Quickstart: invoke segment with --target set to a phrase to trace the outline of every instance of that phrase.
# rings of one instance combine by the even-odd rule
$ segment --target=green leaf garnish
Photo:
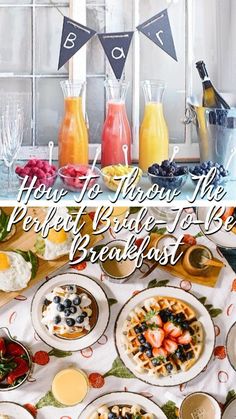
[[[154,316],[158,314],[159,313],[155,310],[150,310],[152,311],[149,311],[146,315],[144,319],[144,321],[148,321],[151,320]]]
[[[169,282],[169,280],[161,280],[159,281],[156,279],[152,280],[151,280],[148,285],[148,288],[160,287],[167,286],[167,285]]]
[[[175,403],[171,401],[168,401],[162,408],[163,412],[164,412],[168,419],[178,419],[178,411],[177,407]]]
[[[0,242],[4,240],[9,234],[9,232],[7,230],[8,223],[10,218],[10,216],[5,213],[1,207],[0,210]]]
[[[234,391],[233,389],[229,391],[227,395],[225,405],[226,405],[234,399],[236,398],[236,394],[235,389]]]
[[[150,235],[151,233],[155,234],[154,233],[156,234],[163,235],[167,232],[167,228],[163,227],[164,228],[159,228],[156,226],[150,231]]]
[[[122,378],[131,379],[136,377],[125,367],[125,366],[119,357],[117,357],[112,364],[112,368],[105,374],[104,373],[104,378],[109,376],[113,376],[118,378]]]
[[[117,300],[112,298],[108,298],[108,303],[110,307],[118,303],[118,301]]]
[[[129,211],[129,215],[132,215],[138,213],[141,209],[141,207],[130,207]]]
[[[30,262],[32,267],[31,274],[31,279],[35,278],[38,268],[38,259],[36,255],[31,251],[30,250],[28,251],[14,250],[14,252],[19,254],[24,258],[26,262]]]
[[[209,313],[212,318],[215,318],[221,314],[222,314],[222,309],[218,308],[214,308],[212,304],[206,304],[207,300],[207,298],[205,297],[200,297],[198,300],[203,304]]]

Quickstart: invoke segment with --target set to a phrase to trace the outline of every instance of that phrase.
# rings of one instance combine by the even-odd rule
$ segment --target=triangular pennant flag
[[[159,13],[142,24],[136,28],[145,35],[156,44],[170,56],[175,60],[178,61],[177,58],[172,32],[171,28],[167,9]]]
[[[58,70],[83,46],[96,34],[96,31],[77,22],[65,16],[64,18],[62,34],[61,41],[60,54],[59,59]]]
[[[106,33],[98,34],[98,36],[108,59],[115,75],[118,80],[120,80],[122,76],[127,57],[134,32],[119,32],[117,33]]]

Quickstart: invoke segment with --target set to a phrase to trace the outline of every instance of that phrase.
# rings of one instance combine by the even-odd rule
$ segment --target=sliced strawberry
[[[182,331],[180,327],[175,325],[175,324],[171,322],[168,322],[164,324],[164,330],[166,334],[172,337],[177,338],[181,336],[182,335]]]
[[[192,340],[192,338],[189,332],[190,331],[185,331],[182,336],[180,336],[177,340],[178,343],[182,345],[184,345],[189,344]]]
[[[228,217],[232,216],[234,213],[235,208],[233,207],[230,207],[226,208],[226,209],[222,217],[221,217],[223,221],[226,221]]]
[[[162,329],[163,323],[160,316],[159,315],[155,315],[153,318],[152,316],[151,323],[153,323],[159,327],[161,327]]]
[[[153,348],[160,348],[164,339],[165,335],[163,330],[160,327],[159,329],[153,330],[147,330],[144,334],[144,336],[147,342],[150,343]]]
[[[178,347],[178,344],[172,340],[170,339],[165,339],[163,343],[163,346],[165,350],[166,350],[168,354],[174,354]]]
[[[163,357],[166,358],[167,356],[168,355],[166,350],[162,347],[158,348],[154,348],[153,351],[153,356],[157,358],[159,357]]]

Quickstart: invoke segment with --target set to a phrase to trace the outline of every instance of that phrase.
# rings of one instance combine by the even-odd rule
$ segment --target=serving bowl
[[[148,171],[148,176],[152,184],[156,184],[161,188],[165,188],[163,189],[174,191],[172,190],[179,189],[179,190],[186,184],[189,174],[190,173],[186,173],[182,175],[175,176],[173,175],[172,177],[168,176],[164,176],[156,175],[153,174]]]
[[[4,327],[0,327],[0,338],[4,340],[7,349],[4,355],[3,354],[5,369],[8,364],[6,364],[6,360],[8,357],[11,358],[11,362],[14,363],[14,359],[24,357],[28,364],[28,370],[26,373],[15,380],[17,382],[14,384],[8,384],[4,378],[0,383],[0,391],[10,391],[18,388],[22,386],[26,381],[30,374],[32,367],[32,361],[30,353],[26,346],[19,341],[13,338],[8,328]],[[14,344],[10,351],[9,344]],[[13,357],[13,350],[15,354]],[[18,351],[18,356],[17,354]]]
[[[128,175],[131,175],[131,180],[133,180],[132,186],[137,186],[141,180],[143,172],[140,168],[133,166],[117,165],[113,165],[111,166],[107,166],[101,169],[102,178],[104,183],[106,187],[112,191],[117,191],[121,181]],[[115,179],[118,178],[120,179]]]
[[[57,173],[53,174],[55,175],[50,175],[46,176],[45,180],[37,180],[33,188],[34,190],[42,185],[43,185],[47,188],[53,187],[56,181],[57,177]],[[17,174],[16,176],[17,176],[20,185],[22,184],[25,178],[26,177],[21,177],[21,176]],[[32,179],[30,176],[27,181],[25,186],[29,187],[32,181]]]
[[[82,190],[86,181],[85,177],[89,175],[93,175],[97,177],[90,180],[86,188],[89,189],[99,180],[100,176],[100,171],[97,167],[93,168],[89,165],[68,165],[60,168],[58,172],[60,178],[67,190],[74,192],[78,192]]]

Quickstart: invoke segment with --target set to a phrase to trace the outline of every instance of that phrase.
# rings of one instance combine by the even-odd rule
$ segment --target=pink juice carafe
[[[127,115],[125,102],[128,88],[128,83],[121,81],[112,80],[108,79],[105,83],[107,98],[107,112],[102,133],[102,143],[101,166],[103,167],[120,164],[125,164],[125,158],[122,146],[127,145],[128,149],[128,163],[131,164],[131,131]]]

